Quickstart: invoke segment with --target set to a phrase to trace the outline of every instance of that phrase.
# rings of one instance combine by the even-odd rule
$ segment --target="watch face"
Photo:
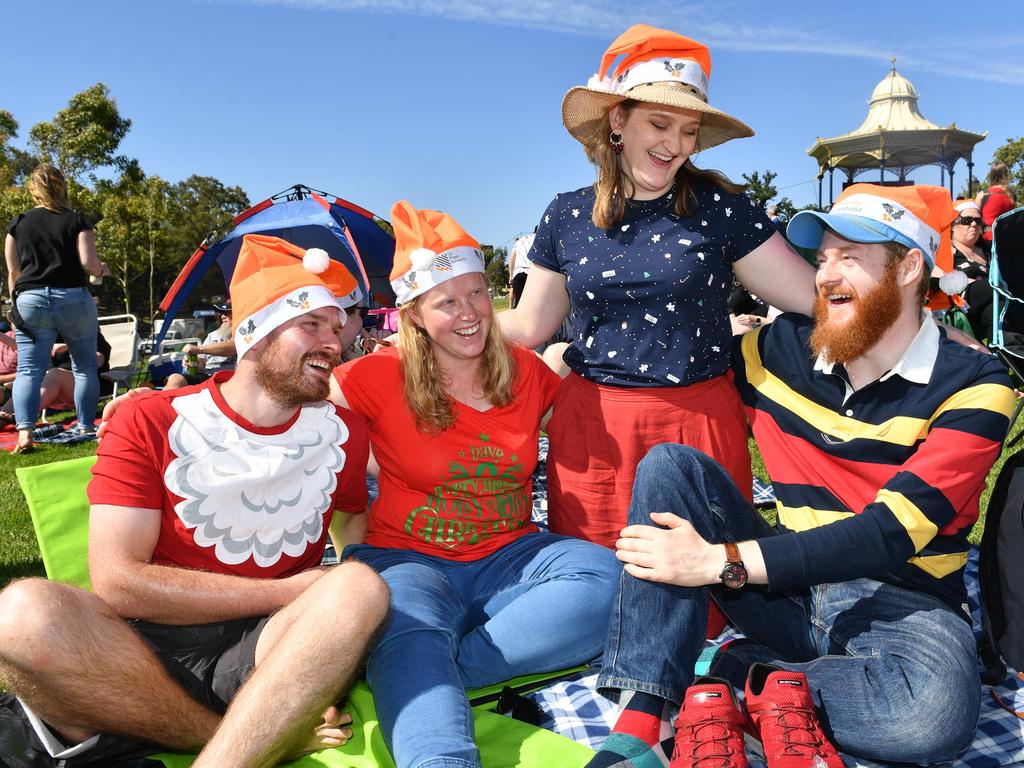
[[[747,582],[747,572],[744,566],[740,563],[730,563],[726,564],[722,572],[721,577],[724,586],[730,589],[738,589],[743,587]]]

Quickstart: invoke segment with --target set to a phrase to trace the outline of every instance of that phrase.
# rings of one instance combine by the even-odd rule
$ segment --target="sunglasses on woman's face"
[[[368,312],[368,307],[360,306],[349,306],[344,309],[347,316],[352,317],[358,315],[361,320],[365,320]]]
[[[966,226],[976,225],[980,227],[982,224],[982,219],[979,217],[975,217],[959,216],[955,221],[956,224]]]

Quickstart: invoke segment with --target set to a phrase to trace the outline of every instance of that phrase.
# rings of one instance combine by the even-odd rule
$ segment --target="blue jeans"
[[[13,391],[16,425],[19,430],[32,430],[38,417],[41,383],[50,366],[52,347],[59,332],[68,347],[75,383],[74,396],[78,422],[86,427],[92,427],[95,420],[99,394],[96,354],[98,329],[97,308],[91,294],[84,288],[39,288],[24,291],[17,296],[17,308],[23,322],[34,338],[17,328],[18,366]]]
[[[345,547],[341,560],[352,556],[377,570],[391,589],[391,615],[368,662],[367,679],[374,694],[380,727],[398,768],[467,768],[481,766],[475,742],[472,715],[464,689],[488,685],[523,674],[556,670],[588,661],[600,655],[620,568],[612,551],[585,541],[544,533],[525,534],[487,557],[473,562],[450,561],[408,550],[356,545]]]
[[[811,587],[799,595],[750,586],[734,593],[721,586],[686,588],[647,582],[622,573],[609,630],[598,687],[647,691],[679,704],[693,677],[694,666],[703,644],[709,596],[715,599],[733,624],[754,642],[717,655],[711,672],[741,687],[749,662],[763,661],[806,674],[824,723],[841,750],[881,762],[933,763],[951,760],[971,742],[981,706],[974,636],[968,623],[935,597],[865,578]],[[629,515],[629,524],[650,524],[650,511],[670,512],[689,520],[705,539],[717,543],[776,535],[741,495],[722,468],[705,454],[685,446],[662,444],[653,448],[638,466]]]

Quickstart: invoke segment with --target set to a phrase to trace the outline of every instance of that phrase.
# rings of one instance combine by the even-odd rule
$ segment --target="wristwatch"
[[[748,574],[740,555],[739,550],[736,544],[730,542],[724,544],[726,551],[726,555],[727,561],[720,575],[720,579],[724,586],[729,589],[736,590],[740,589],[746,585],[748,580]]]

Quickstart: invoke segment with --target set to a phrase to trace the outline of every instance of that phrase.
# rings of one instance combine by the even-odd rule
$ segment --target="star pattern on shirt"
[[[676,215],[672,193],[652,201],[627,201],[624,218],[611,229],[598,229],[589,216],[595,200],[592,186],[559,195],[546,210],[537,235],[537,263],[564,274],[571,307],[572,342],[564,358],[574,372],[594,382],[630,386],[675,386],[699,382],[726,372],[730,333],[726,304],[733,277],[733,263],[763,243],[770,229],[764,212],[744,194],[730,193],[706,181],[695,185],[693,212]]]

